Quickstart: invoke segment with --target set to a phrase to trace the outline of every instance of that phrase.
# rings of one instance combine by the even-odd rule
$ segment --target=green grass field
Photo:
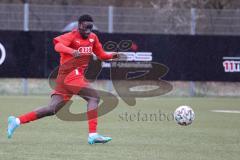
[[[48,101],[48,97],[40,97],[32,96],[22,97],[2,96],[0,99],[1,104],[0,111],[0,159],[3,160],[98,160],[193,160],[239,160],[240,154],[240,114],[234,113],[218,113],[210,112],[210,110],[222,109],[229,110],[240,110],[240,99],[236,98],[170,98],[162,97],[146,99],[138,99],[136,107],[130,107],[121,101],[116,109],[99,119],[99,133],[110,136],[114,139],[108,144],[89,145],[87,142],[87,122],[68,122],[62,121],[54,117],[50,117],[22,126],[16,130],[14,137],[10,141],[6,137],[7,117],[10,115],[18,115],[30,111],[38,106],[44,105]],[[174,111],[176,107],[183,104],[191,105],[196,115],[196,119],[192,125],[185,127],[177,125],[171,118],[164,120],[163,116],[160,121],[146,117],[152,114],[164,113],[169,116]],[[85,104],[79,99],[75,99],[71,112],[81,112],[85,110]],[[134,117],[140,112],[140,117]]]

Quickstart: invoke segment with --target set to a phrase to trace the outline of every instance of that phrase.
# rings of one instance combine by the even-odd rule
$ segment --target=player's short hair
[[[79,25],[80,23],[85,21],[89,22],[93,22],[93,19],[90,15],[87,14],[80,16],[78,20]]]

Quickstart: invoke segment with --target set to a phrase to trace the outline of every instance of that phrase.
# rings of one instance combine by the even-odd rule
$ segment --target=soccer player
[[[85,79],[84,72],[86,70],[89,60],[90,55],[93,53],[101,60],[106,60],[118,58],[120,56],[116,53],[109,54],[105,53],[99,40],[97,36],[92,32],[93,24],[93,18],[89,15],[81,15],[78,20],[78,29],[64,34],[57,37],[53,39],[54,45],[55,50],[60,53],[60,67],[58,71],[58,75],[56,81],[56,87],[53,93],[52,93],[50,101],[48,105],[44,107],[38,108],[31,112],[22,115],[18,117],[10,116],[8,118],[8,128],[7,130],[8,138],[11,138],[16,128],[29,122],[34,121],[47,116],[51,116],[57,113],[71,98],[75,94],[80,96],[87,101],[87,113],[89,129],[88,144],[100,143],[104,143],[108,142],[112,140],[112,138],[103,136],[97,133],[97,109],[99,101],[99,96],[94,89],[88,89],[88,81]]]

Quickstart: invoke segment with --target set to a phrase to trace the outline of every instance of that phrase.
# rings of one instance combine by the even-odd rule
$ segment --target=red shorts
[[[56,80],[56,85],[54,90],[52,93],[52,95],[62,95],[64,99],[64,101],[66,101],[70,100],[73,95],[77,95],[81,89],[87,87],[89,84],[87,80],[85,78],[83,73],[76,69],[69,74],[67,76],[62,74],[63,75],[58,75],[57,79]]]

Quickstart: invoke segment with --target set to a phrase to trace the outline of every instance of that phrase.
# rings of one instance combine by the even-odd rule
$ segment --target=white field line
[[[240,113],[240,110],[209,110],[212,112],[225,113]]]

